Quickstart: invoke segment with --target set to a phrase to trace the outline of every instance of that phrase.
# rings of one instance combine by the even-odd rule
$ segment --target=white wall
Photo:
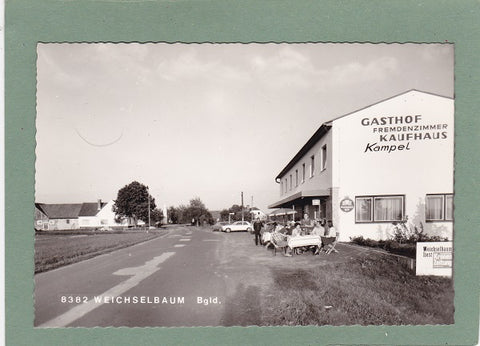
[[[422,222],[427,232],[452,239],[453,233],[453,222],[425,223],[425,195],[436,193],[453,193],[454,107],[453,99],[412,91],[369,107],[333,121],[332,133],[333,149],[332,155],[333,159],[333,220],[341,235],[341,240],[348,241],[350,237],[361,235],[365,238],[377,239],[389,237],[392,227],[392,223],[373,223],[363,224],[355,223],[355,209],[347,213],[340,210],[339,203],[345,196],[355,201],[355,196],[368,195],[383,195],[398,194],[405,195],[405,213],[410,221],[418,225]],[[411,133],[432,133],[440,132],[441,139],[418,139],[382,141],[380,135],[387,135],[386,140],[392,135]],[[380,133],[376,132],[381,128],[396,126],[435,125],[440,124],[444,128],[432,130]],[[394,116],[407,120],[406,116],[412,116],[413,124],[380,125],[367,125],[373,118],[390,117]],[[371,152],[367,144],[396,145],[396,150],[389,152],[383,151]],[[362,126],[362,119],[368,119]],[[405,146],[399,151],[400,145]]]
[[[332,171],[331,167],[332,147],[331,143],[332,139],[331,131],[328,131],[297,163],[280,179],[283,183],[287,178],[288,184],[288,188],[286,193],[282,191],[282,184],[280,184],[280,199],[286,198],[298,192],[303,191],[326,189],[331,188]],[[327,161],[325,170],[321,170],[321,148],[326,144],[327,146]],[[314,173],[313,177],[310,177],[310,171],[311,161],[310,157],[314,154]],[[306,171],[305,176],[305,181],[302,182],[302,165],[304,162]],[[299,182],[298,186],[295,186],[295,171],[298,170],[299,178]],[[290,188],[290,175],[292,175],[293,182],[291,191]]]
[[[126,226],[128,223],[120,224],[115,222],[115,214],[112,209],[114,204],[114,200],[111,200],[98,212],[96,216],[86,217],[79,217],[79,221],[80,227],[101,227],[106,226],[111,227]]]

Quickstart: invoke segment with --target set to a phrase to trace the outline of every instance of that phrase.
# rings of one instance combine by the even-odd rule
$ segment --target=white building
[[[263,211],[256,207],[252,207],[250,211],[252,219],[253,220],[257,219],[257,218],[263,221],[267,219],[267,216]]]
[[[95,203],[84,203],[78,217],[79,228],[106,227],[125,227],[129,225],[126,219],[123,223],[118,223],[114,220],[116,216],[113,210],[114,202],[115,201],[111,200],[107,203],[103,203],[100,199]]]
[[[412,90],[369,106],[323,124],[277,176],[276,180],[280,187],[280,199],[268,207],[273,208],[285,207],[297,209],[299,218],[306,213],[312,218],[324,218],[331,219],[343,242],[353,237],[360,236],[373,239],[387,239],[392,234],[393,222],[407,220],[411,225],[424,226],[425,233],[453,239],[454,114],[454,100],[450,98]]]

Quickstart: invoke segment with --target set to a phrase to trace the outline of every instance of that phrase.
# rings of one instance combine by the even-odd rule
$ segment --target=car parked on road
[[[216,223],[212,226],[212,231],[222,231],[222,226],[228,225],[229,223],[224,221],[220,221]]]
[[[238,221],[231,224],[222,226],[222,231],[229,233],[229,232],[236,231],[245,231],[252,232],[253,228],[252,224],[250,222],[246,221]]]

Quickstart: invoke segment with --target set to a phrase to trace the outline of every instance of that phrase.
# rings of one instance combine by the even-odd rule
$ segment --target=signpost
[[[453,257],[453,242],[417,242],[416,253],[416,275],[432,275],[452,277]]]

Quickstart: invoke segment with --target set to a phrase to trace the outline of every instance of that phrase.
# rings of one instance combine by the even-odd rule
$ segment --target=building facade
[[[73,204],[69,203],[59,204],[53,204],[35,203],[34,226],[36,230],[66,230],[84,228],[117,227],[128,227],[130,220],[125,220],[121,223],[117,223],[115,219],[115,214],[113,210],[114,201],[112,200],[106,203],[99,200],[96,202],[89,202]]]
[[[423,228],[427,234],[452,239],[453,235],[454,112],[454,102],[452,98],[411,90],[323,124],[277,176],[276,180],[280,188],[280,199],[268,207],[273,208],[283,207],[296,209],[298,218],[307,213],[312,219],[331,219],[340,236],[340,240],[345,241],[358,236],[374,239],[387,239],[392,236],[393,229],[398,221],[404,221],[411,227]]]

